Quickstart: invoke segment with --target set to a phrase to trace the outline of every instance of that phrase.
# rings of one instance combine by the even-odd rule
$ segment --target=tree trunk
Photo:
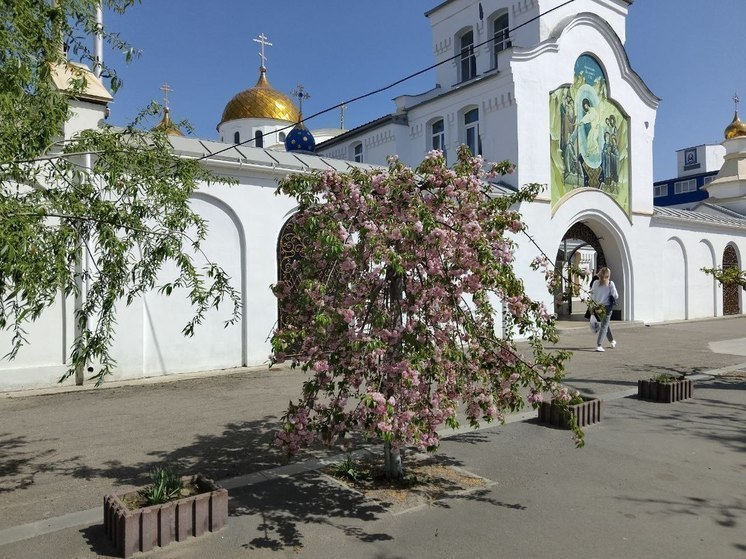
[[[399,274],[394,273],[390,268],[387,272],[387,278],[389,282],[389,298],[388,303],[392,329],[396,329],[400,327],[403,322],[401,301],[404,289],[404,278]],[[385,474],[387,479],[400,479],[403,477],[402,454],[400,450],[393,448],[390,442],[384,441],[384,452]],[[386,359],[389,363],[393,363],[398,360],[401,348],[397,347],[389,350]],[[397,398],[397,406],[399,405],[398,400],[398,394],[394,394]],[[387,397],[392,394],[386,394]]]
[[[385,474],[387,479],[401,479],[403,475],[402,456],[400,451],[392,448],[391,442],[384,442],[384,452]]]

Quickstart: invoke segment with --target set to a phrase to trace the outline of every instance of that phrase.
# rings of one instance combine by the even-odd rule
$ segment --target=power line
[[[369,92],[339,103],[327,108],[312,114],[303,120],[307,121],[350,104],[385,91],[423,74],[440,66],[461,57],[461,52],[455,55],[406,76],[387,85]],[[568,0],[563,3],[540,14],[515,27],[508,29],[509,35],[515,31],[553,12],[570,4],[576,0]],[[234,147],[252,143],[257,138],[250,138],[245,141],[233,144],[228,147],[196,159],[198,161],[204,160],[234,148]],[[491,38],[472,46],[472,50],[493,42],[495,38]],[[296,125],[291,124],[273,131],[272,134],[292,128]],[[262,138],[269,135],[270,133],[262,134]]]

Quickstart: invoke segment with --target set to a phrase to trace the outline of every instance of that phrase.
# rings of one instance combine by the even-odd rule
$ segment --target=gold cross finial
[[[260,43],[261,46],[259,55],[261,59],[261,65],[263,68],[266,67],[265,62],[266,64],[265,46],[273,46],[273,44],[266,39],[268,39],[262,32],[258,37],[253,39],[254,42]]]
[[[736,113],[737,113],[738,109],[738,105],[740,101],[740,99],[737,93],[738,92],[734,93],[733,99]]]
[[[173,90],[167,82],[164,82],[160,89],[163,92],[164,96],[164,104],[167,108],[169,104],[168,95]]]

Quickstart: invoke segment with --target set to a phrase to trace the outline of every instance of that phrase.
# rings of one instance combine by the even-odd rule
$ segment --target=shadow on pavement
[[[57,452],[54,448],[39,449],[33,450],[41,443],[47,446],[50,441],[49,439],[37,440],[30,440],[25,436],[14,436],[9,433],[0,433],[0,493],[6,493],[27,488],[33,484],[37,475],[44,472],[61,473],[65,475],[73,475],[79,464],[80,456],[57,460],[52,459]]]
[[[272,446],[274,432],[279,426],[277,419],[269,416],[259,420],[231,423],[226,424],[222,433],[213,435],[197,435],[192,444],[168,451],[153,450],[148,453],[153,459],[132,464],[128,464],[125,459],[107,461],[105,467],[80,467],[73,473],[74,477],[89,479],[96,477],[110,478],[120,485],[142,485],[149,481],[148,475],[156,466],[169,466],[183,475],[200,473],[214,480],[226,479],[284,465],[287,461],[284,455]],[[307,452],[312,456],[324,451],[320,449],[313,449]]]
[[[367,500],[360,494],[334,484],[318,473],[311,473],[289,478],[278,478],[240,489],[230,490],[230,516],[255,516],[256,534],[242,546],[249,550],[265,549],[278,550],[299,548],[303,546],[303,527],[309,525],[322,525],[340,531],[346,536],[354,537],[363,542],[384,541],[394,539],[389,534],[366,531],[363,523],[377,520],[386,510],[378,503]]]

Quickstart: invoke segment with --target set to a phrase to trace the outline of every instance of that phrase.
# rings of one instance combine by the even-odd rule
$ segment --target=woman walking
[[[605,351],[601,344],[605,336],[608,340],[612,348],[616,347],[616,342],[611,331],[610,324],[612,309],[618,298],[618,293],[614,282],[610,280],[611,271],[606,267],[602,267],[598,273],[598,280],[593,285],[591,289],[591,297],[593,301],[605,309],[605,313],[601,321],[597,336],[597,344],[596,351],[601,352]]]

